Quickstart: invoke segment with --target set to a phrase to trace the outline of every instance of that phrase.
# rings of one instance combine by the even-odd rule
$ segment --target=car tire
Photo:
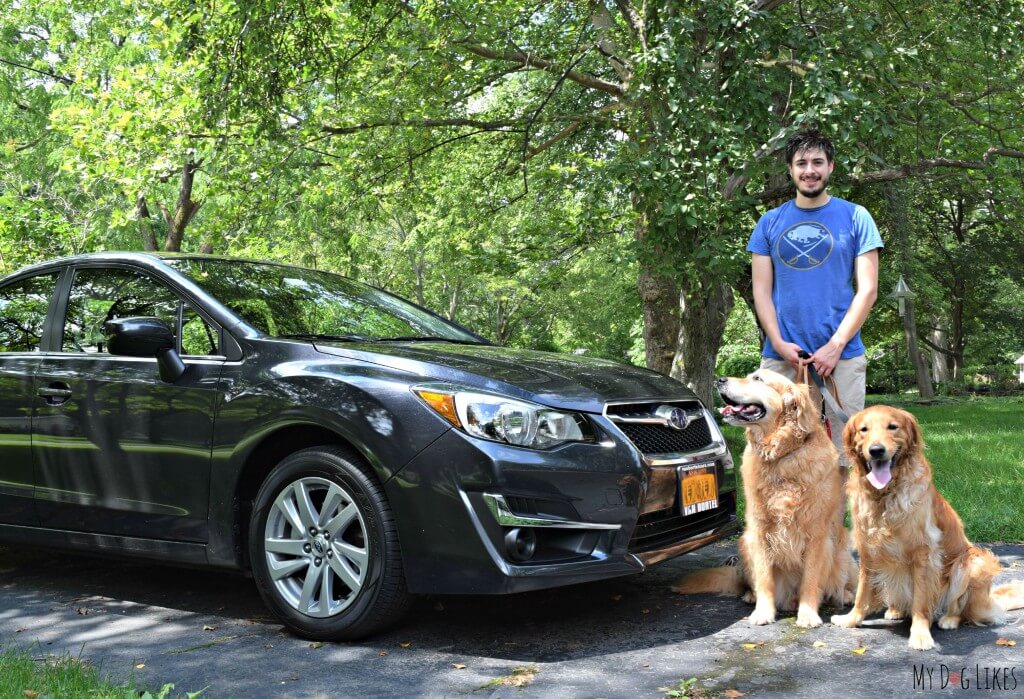
[[[253,576],[264,601],[295,634],[314,640],[352,640],[369,636],[396,622],[407,610],[411,601],[406,589],[396,523],[382,488],[364,461],[351,450],[335,446],[308,448],[284,458],[269,474],[256,496],[249,525],[249,551]]]

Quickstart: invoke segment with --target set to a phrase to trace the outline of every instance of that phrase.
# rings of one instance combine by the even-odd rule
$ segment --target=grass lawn
[[[969,539],[978,542],[1024,542],[1024,419],[1024,397],[972,397],[941,399],[927,406],[895,396],[868,396],[868,405],[883,403],[903,408],[915,415],[921,425],[926,445],[925,453],[932,467],[936,487],[960,515]],[[738,467],[743,447],[743,430],[725,425],[723,429]],[[739,513],[742,518],[742,494]]]
[[[201,693],[175,694],[173,684],[165,685],[155,694],[137,688],[134,681],[119,685],[112,684],[100,676],[99,671],[87,662],[70,656],[55,656],[47,654],[34,647],[28,650],[0,646],[0,697],[13,697],[29,699],[76,697],[87,697],[99,699],[168,699],[179,696],[195,697]]]

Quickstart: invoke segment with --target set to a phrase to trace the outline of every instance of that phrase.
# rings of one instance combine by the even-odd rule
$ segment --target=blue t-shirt
[[[772,297],[782,338],[812,353],[825,344],[836,331],[852,302],[855,257],[884,246],[876,225],[866,208],[832,196],[825,205],[812,209],[802,209],[792,200],[764,214],[757,223],[747,247],[748,252],[772,257],[774,275]],[[865,350],[859,331],[844,348],[841,358],[848,359],[862,355]],[[762,352],[765,357],[782,359],[767,341]]]

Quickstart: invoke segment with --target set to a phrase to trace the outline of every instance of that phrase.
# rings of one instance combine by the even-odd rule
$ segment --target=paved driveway
[[[35,657],[66,653],[85,658],[119,681],[133,673],[149,689],[174,681],[179,691],[207,688],[203,697],[463,696],[478,697],[660,697],[687,678],[697,678],[698,696],[728,696],[729,689],[755,697],[899,696],[916,695],[971,696],[981,689],[1004,697],[1024,694],[1024,615],[1013,611],[1004,627],[933,631],[939,647],[928,653],[907,649],[907,624],[877,620],[868,627],[848,631],[827,625],[809,632],[792,626],[792,616],[767,627],[752,628],[740,619],[751,609],[737,599],[706,596],[679,597],[668,586],[686,571],[721,561],[733,552],[731,545],[720,545],[659,565],[645,575],[509,597],[422,597],[401,628],[362,643],[314,644],[284,633],[264,608],[250,580],[232,575],[0,547],[0,643],[27,647]],[[1008,569],[999,579],[1024,578],[1024,545],[994,547]],[[1015,646],[996,644],[999,638],[1017,642]]]

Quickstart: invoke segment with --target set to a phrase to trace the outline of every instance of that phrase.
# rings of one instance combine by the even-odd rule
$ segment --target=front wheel
[[[410,600],[404,580],[396,525],[383,491],[361,459],[351,451],[338,447],[317,447],[300,451],[285,458],[270,474],[257,493],[249,526],[249,547],[253,575],[262,598],[290,630],[313,640],[350,640],[370,635],[397,621],[408,608]]]

